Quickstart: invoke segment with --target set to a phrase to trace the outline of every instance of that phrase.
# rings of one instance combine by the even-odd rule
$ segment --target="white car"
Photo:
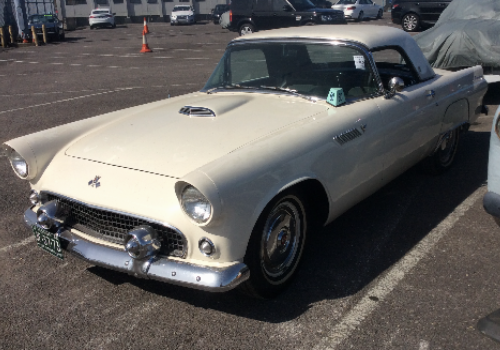
[[[338,10],[342,10],[346,19],[352,19],[357,21],[361,21],[366,18],[383,18],[383,8],[375,3],[371,0],[340,0],[334,5],[332,5],[332,9]]]
[[[112,28],[116,28],[115,19],[115,13],[111,13],[111,9],[107,8],[99,8],[91,11],[91,13],[89,16],[89,21],[90,29],[93,29],[97,27],[102,27],[107,26]]]
[[[3,146],[14,172],[31,185],[30,206],[25,212],[24,220],[36,236],[39,247],[61,258],[70,253],[90,263],[137,276],[209,291],[223,291],[240,286],[247,294],[265,298],[275,296],[288,286],[299,266],[307,239],[315,239],[314,229],[331,222],[344,212],[422,160],[430,171],[438,173],[449,169],[453,164],[461,136],[477,118],[487,86],[480,65],[457,71],[433,70],[412,37],[401,29],[379,26],[337,26],[334,31],[327,25],[280,29],[251,34],[232,40],[214,72],[200,91],[78,121],[7,141]]]
[[[196,23],[195,17],[195,13],[194,8],[190,5],[175,5],[171,14],[170,19],[170,24],[172,25],[185,24],[192,24]]]
[[[500,226],[500,106],[494,115],[490,139],[490,143],[488,167],[488,191],[483,200],[484,209],[495,219],[496,223]]]

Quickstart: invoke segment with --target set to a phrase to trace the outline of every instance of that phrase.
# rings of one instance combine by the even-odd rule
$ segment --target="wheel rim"
[[[261,265],[265,274],[272,279],[282,279],[288,274],[293,271],[303,234],[300,212],[297,206],[290,201],[285,201],[280,203],[273,209],[269,215],[264,228],[262,239]]]
[[[415,15],[409,15],[404,18],[404,27],[408,30],[415,30],[417,26],[418,22],[418,20]]]
[[[250,34],[253,32],[251,28],[247,26],[243,27],[242,26],[240,33],[241,35],[245,35]]]
[[[458,142],[459,140],[457,130],[453,130],[448,132],[443,138],[442,142],[440,146],[439,159],[440,164],[444,167],[449,166],[452,162],[457,149]]]

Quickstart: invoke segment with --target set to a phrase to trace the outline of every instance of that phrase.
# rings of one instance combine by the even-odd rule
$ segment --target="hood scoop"
[[[186,115],[190,117],[216,117],[216,116],[215,112],[208,108],[204,107],[184,106],[179,111],[180,114]]]

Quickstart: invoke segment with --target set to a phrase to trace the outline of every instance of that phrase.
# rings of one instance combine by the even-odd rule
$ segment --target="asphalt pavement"
[[[0,349],[366,349],[479,349],[500,349],[500,345],[476,331],[476,321],[500,307],[500,256],[500,229],[482,207],[482,197],[486,191],[488,150],[492,116],[497,102],[492,101],[489,116],[483,115],[463,138],[455,166],[442,176],[428,176],[415,167],[310,237],[302,265],[291,287],[276,299],[268,301],[250,299],[235,291],[215,294],[139,279],[92,266],[70,256],[61,261],[38,248],[30,231],[23,224],[22,214],[28,206],[28,184],[15,176],[6,158],[0,158]],[[149,23],[148,45],[154,52],[142,55],[142,24],[119,25],[116,29],[90,30],[86,28],[66,33],[66,40],[37,47],[29,46],[0,50],[0,143],[16,137],[73,121],[182,94],[201,89],[218,62],[227,43],[237,35],[211,23],[174,27],[162,22]],[[390,25],[387,13],[383,19],[348,25]]]

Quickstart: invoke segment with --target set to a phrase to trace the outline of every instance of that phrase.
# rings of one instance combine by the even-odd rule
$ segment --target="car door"
[[[420,0],[416,5],[420,7],[421,21],[429,23],[435,23],[439,18],[441,14],[448,5],[450,1],[436,0]]]
[[[437,86],[436,78],[421,82],[411,66],[401,55],[398,51],[393,49],[380,51],[373,54],[386,89],[387,83],[392,76],[402,78],[405,83],[403,90],[388,98],[380,95],[375,101],[384,121],[384,142],[387,149],[384,161],[385,171],[385,178],[391,179],[397,176],[415,164],[428,154],[429,150],[434,146],[440,130],[441,121],[444,111],[439,99],[444,97],[438,95],[437,91],[443,91]],[[396,58],[392,63],[387,56],[391,52]]]
[[[378,13],[378,9],[377,8],[372,1],[373,0],[362,0],[360,1],[364,2],[365,14],[370,17],[376,17]]]
[[[253,4],[252,15],[251,17],[256,26],[256,30],[262,30],[276,28],[276,21],[273,17],[273,0],[254,0]]]
[[[294,26],[298,26],[300,22],[296,20],[296,15],[293,7],[285,0],[272,0],[273,6],[273,28],[282,28]]]

